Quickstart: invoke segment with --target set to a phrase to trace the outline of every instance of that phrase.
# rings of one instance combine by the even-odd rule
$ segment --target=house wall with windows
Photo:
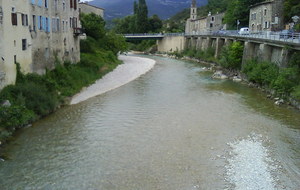
[[[64,61],[68,61],[75,63],[80,61],[80,41],[79,36],[80,32],[78,0],[0,0],[0,89],[7,85],[15,83],[16,77],[16,61],[20,64],[23,73],[35,72],[41,74],[45,73],[46,69],[53,69],[55,65],[55,60]]]
[[[75,63],[80,61],[80,56],[79,39],[75,29],[80,28],[79,21],[78,0],[32,0],[31,5],[31,24],[32,22],[31,32],[33,40],[33,49],[32,53],[33,57],[32,67],[32,71],[42,74],[45,73],[46,69],[50,69],[54,68],[56,60],[61,62],[65,61],[69,61]]]
[[[217,14],[213,15],[209,14],[208,16],[197,19],[194,20],[190,19],[187,20],[186,25],[185,32],[191,34],[203,33],[208,32],[212,32],[217,31],[221,29],[226,29],[225,26],[222,21],[223,21],[224,13],[219,13],[221,14]]]
[[[277,31],[283,29],[283,0],[268,0],[270,1],[265,1],[261,3],[256,4],[250,7],[249,27],[251,32],[268,31]]]
[[[28,22],[29,14],[29,7],[28,0],[9,0],[11,1],[4,0],[0,0],[0,6],[2,10],[2,18],[0,24],[0,42],[1,46],[0,53],[0,89],[9,84],[14,84],[16,77],[16,62],[18,62],[25,73],[30,72],[30,66],[32,58],[31,53],[31,38],[30,33],[28,29],[29,21]]]

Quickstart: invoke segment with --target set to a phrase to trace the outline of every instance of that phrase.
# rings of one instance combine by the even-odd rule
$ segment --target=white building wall
[[[104,15],[104,9],[100,8],[84,3],[81,3],[79,4],[80,12],[87,14],[91,13],[95,13],[96,15],[100,15],[103,19]]]
[[[28,0],[13,0],[9,1],[3,0],[0,5],[2,7],[3,15],[3,22],[4,23],[0,24],[1,29],[1,36],[0,43],[2,43],[1,48],[1,68],[5,74],[5,80],[1,83],[0,88],[6,85],[10,84],[14,84],[16,79],[16,67],[15,62],[19,63],[23,72],[28,72],[31,62],[31,39],[29,31],[29,26],[22,26],[22,19],[21,15],[24,14],[28,17],[29,13],[28,4]],[[17,25],[12,25],[12,12],[15,12],[17,16]],[[24,51],[22,48],[22,39],[26,40],[25,47]]]

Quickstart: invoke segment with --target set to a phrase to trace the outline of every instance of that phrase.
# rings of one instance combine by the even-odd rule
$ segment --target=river
[[[14,139],[3,150],[8,159],[0,163],[0,190],[24,189],[28,190],[43,189],[117,190],[174,190],[215,189],[299,189],[300,182],[300,113],[292,108],[275,106],[273,101],[267,99],[265,94],[256,89],[249,88],[245,85],[229,81],[212,80],[211,73],[202,70],[202,65],[159,57],[150,57],[158,62],[151,71],[137,79],[121,87],[78,104],[64,107],[53,114],[35,123],[31,127],[20,130]]]

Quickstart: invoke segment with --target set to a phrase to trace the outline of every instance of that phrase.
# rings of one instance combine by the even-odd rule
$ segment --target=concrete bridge
[[[291,50],[300,52],[300,33],[296,33],[289,35],[284,35],[278,32],[262,32],[243,35],[238,34],[236,31],[223,31],[212,33],[213,32],[198,33],[188,34],[184,33],[150,34],[127,34],[123,36],[128,39],[157,39],[157,50],[160,52],[164,52],[168,53],[176,51],[182,51],[187,48],[191,48],[204,51],[209,48],[213,48],[215,51],[215,56],[216,58],[220,56],[222,48],[223,47],[232,43],[233,42],[238,41],[244,44],[244,49],[243,62],[249,59],[254,58],[259,58],[263,60],[268,61],[274,62],[282,66],[287,63],[290,56]]]

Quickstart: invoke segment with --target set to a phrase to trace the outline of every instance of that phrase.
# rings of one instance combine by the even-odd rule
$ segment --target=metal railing
[[[221,30],[219,31],[195,32],[191,33],[149,33],[129,34],[124,34],[124,37],[129,38],[139,37],[144,38],[161,38],[169,36],[210,36],[231,37],[246,38],[253,39],[258,39],[276,41],[281,41],[287,43],[293,43],[300,44],[300,33],[290,33],[276,32],[266,31],[256,32],[252,32],[241,34],[239,34],[237,30]]]
[[[241,34],[237,33],[239,32],[235,30],[222,30],[213,32],[211,31],[203,32],[185,33],[185,36],[208,36],[233,37],[257,39],[269,40],[276,41],[280,41],[290,43],[300,43],[300,33],[292,33],[274,32],[268,31],[252,32]]]

